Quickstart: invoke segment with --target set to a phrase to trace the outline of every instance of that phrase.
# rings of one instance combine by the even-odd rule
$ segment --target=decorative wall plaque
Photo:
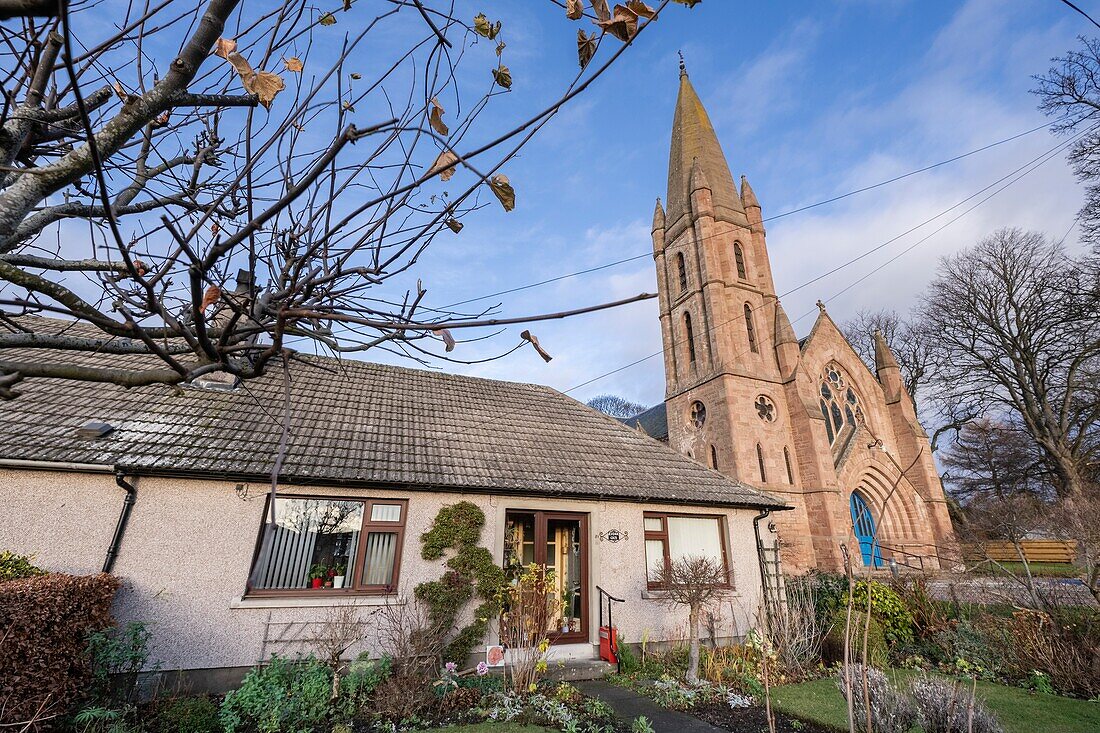
[[[597,536],[600,541],[607,541],[613,543],[617,543],[628,539],[628,532],[619,530],[614,528],[605,532],[601,532]]]

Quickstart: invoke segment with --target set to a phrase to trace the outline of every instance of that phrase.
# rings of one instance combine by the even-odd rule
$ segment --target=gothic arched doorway
[[[876,537],[876,524],[867,501],[857,492],[852,492],[850,499],[850,509],[854,533],[858,541],[863,564],[867,566],[879,567],[883,565],[883,560],[880,547]]]

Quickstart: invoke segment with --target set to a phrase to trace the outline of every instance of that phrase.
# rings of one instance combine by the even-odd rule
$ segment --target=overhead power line
[[[1092,24],[1098,28],[1100,28],[1100,24],[1087,13],[1072,2],[1068,0],[1060,0],[1066,5],[1089,20]]]
[[[825,302],[833,300],[870,277],[991,199],[1047,162],[1082,136],[1100,127],[1097,123],[1058,144],[997,180],[903,233],[869,249],[830,271],[810,279],[779,295],[780,300],[865,257],[908,234],[936,220],[1002,183],[1000,187],[961,213],[844,288],[828,297]],[[617,373],[624,371],[663,354],[663,349],[593,377],[562,392],[568,394]],[[708,335],[718,328],[744,320],[744,315],[740,313],[732,318],[712,326],[703,332]],[[813,314],[813,309],[793,319],[792,324],[801,321]],[[672,348],[683,346],[684,340],[673,340]],[[738,358],[748,352],[741,352],[733,357]]]
[[[947,165],[1029,135],[1048,127],[1049,122],[949,158],[870,185],[855,189],[839,195],[764,218],[762,222],[769,222],[842,200],[849,197],[886,186],[916,175]],[[463,300],[430,309],[436,311],[442,311],[455,307],[514,293],[617,266],[652,256],[649,251],[641,254],[550,278]],[[1085,115],[1079,122],[1091,115]],[[712,238],[704,237],[700,241]]]

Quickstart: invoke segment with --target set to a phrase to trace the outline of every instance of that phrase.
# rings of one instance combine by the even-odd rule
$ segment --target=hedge
[[[102,573],[97,575],[81,576],[54,574],[0,582],[0,723],[15,723],[36,717],[55,716],[66,713],[77,703],[87,687],[90,675],[86,652],[86,636],[90,632],[104,629],[112,624],[110,609],[120,582],[116,577]]]

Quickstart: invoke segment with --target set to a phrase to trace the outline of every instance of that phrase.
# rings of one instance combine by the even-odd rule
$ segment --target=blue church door
[[[883,565],[883,561],[880,548],[876,538],[876,527],[874,518],[866,501],[860,494],[853,492],[850,499],[850,508],[854,531],[859,544],[862,560],[865,566],[879,567]]]

